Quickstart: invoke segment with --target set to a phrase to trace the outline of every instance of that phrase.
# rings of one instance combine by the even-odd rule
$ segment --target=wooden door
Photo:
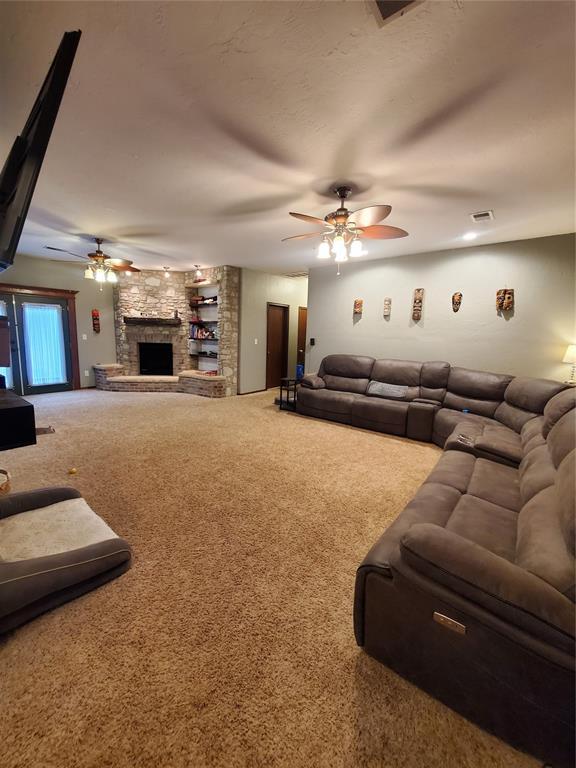
[[[287,376],[289,306],[267,303],[267,344],[266,389],[280,386],[280,378]]]
[[[307,332],[307,307],[298,307],[298,322],[297,345],[297,364],[304,365],[305,361],[306,331]]]

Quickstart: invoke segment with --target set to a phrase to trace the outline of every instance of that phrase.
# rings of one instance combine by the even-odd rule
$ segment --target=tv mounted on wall
[[[12,264],[26,218],[36,183],[72,66],[82,31],[65,32],[62,40],[23,130],[21,135],[17,136],[0,175],[0,271],[4,270]]]

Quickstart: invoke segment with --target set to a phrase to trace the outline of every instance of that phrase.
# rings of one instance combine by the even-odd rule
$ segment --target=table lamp
[[[571,364],[571,372],[570,379],[566,382],[571,384],[576,385],[576,344],[572,344],[568,346],[562,362]]]

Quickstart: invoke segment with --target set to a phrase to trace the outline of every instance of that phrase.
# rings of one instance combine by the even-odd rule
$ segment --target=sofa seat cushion
[[[493,553],[514,563],[516,555],[516,541],[518,513],[509,509],[469,494],[462,495],[445,527],[465,539],[475,543]]]
[[[485,459],[480,458],[475,461],[473,473],[468,484],[467,493],[483,500],[516,512],[520,511],[522,504],[520,492],[520,480],[519,471],[515,468]]]
[[[477,460],[473,455],[461,451],[447,450],[442,455],[440,459],[425,481],[425,483],[435,483],[449,486],[457,490],[462,494],[466,493],[474,471],[475,464]]]
[[[351,414],[352,404],[356,399],[361,398],[367,400],[364,396],[348,392],[343,392],[327,389],[317,389],[299,388],[297,400],[299,405],[319,411],[341,414],[349,416]]]
[[[468,413],[443,407],[437,410],[434,421],[433,441],[437,444],[443,447],[446,440],[458,424],[465,422],[472,424],[482,424],[489,423],[491,420],[479,415]]]
[[[405,435],[407,415],[409,406],[408,402],[391,401],[379,398],[364,397],[356,399],[352,405],[352,424],[363,427],[369,425],[376,430]]]
[[[520,435],[509,428],[493,421],[488,421],[482,424],[463,421],[456,425],[453,432],[447,439],[444,446],[446,450],[459,450],[470,453],[476,456],[490,459],[497,462],[517,467],[522,459],[522,447]]]
[[[95,514],[83,498],[74,498],[5,518],[0,520],[0,558],[5,561],[17,561],[48,556],[79,549],[111,539],[118,538],[114,532],[99,516]]]

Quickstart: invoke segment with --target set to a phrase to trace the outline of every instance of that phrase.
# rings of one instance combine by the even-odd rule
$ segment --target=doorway
[[[0,289],[0,314],[8,316],[10,331],[11,367],[0,369],[0,374],[5,376],[6,386],[21,395],[35,394],[68,390],[79,387],[78,357],[77,353],[75,312],[70,310],[70,304],[74,308],[74,298],[70,295],[64,296],[54,294],[71,294],[67,292],[46,289],[47,293],[34,293],[43,289],[29,289],[2,285]]]
[[[306,338],[307,328],[307,307],[298,307],[298,319],[297,342],[297,365],[305,365]]]
[[[288,358],[289,309],[289,305],[267,303],[267,342],[266,385],[267,389],[280,386],[280,379],[287,376]]]

